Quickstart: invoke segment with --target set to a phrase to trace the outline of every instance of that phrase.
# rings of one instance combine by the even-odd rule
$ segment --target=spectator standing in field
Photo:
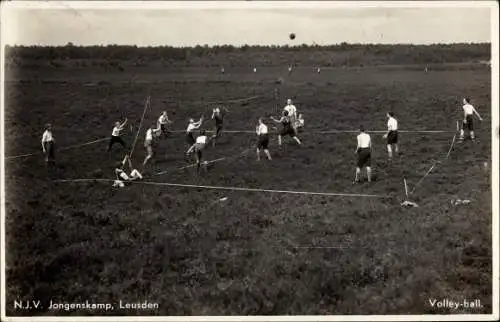
[[[143,162],[143,166],[145,166],[147,162],[151,159],[154,153],[153,152],[153,143],[154,137],[158,137],[161,133],[161,129],[159,128],[155,128],[156,124],[152,124],[148,129],[145,136],[144,146],[146,149],[147,154],[144,161]]]
[[[359,177],[361,173],[361,168],[366,167],[368,182],[371,182],[371,139],[369,134],[365,133],[364,127],[360,125],[360,133],[357,137],[357,146],[356,150],[357,158],[357,162],[355,178],[354,183],[359,183]]]
[[[262,118],[259,118],[257,127],[256,128],[256,133],[258,137],[257,150],[256,149],[257,155],[257,161],[260,161],[260,150],[263,149],[266,156],[267,156],[268,160],[272,160],[270,153],[268,149],[269,141],[269,136],[268,129],[267,125],[263,122]]]
[[[284,109],[288,114],[288,116],[293,127],[295,128],[295,123],[297,116],[297,110],[291,99],[287,99],[287,104],[284,108]]]
[[[126,118],[124,122],[120,124],[120,122],[116,122],[114,127],[113,128],[107,151],[110,152],[112,148],[112,147],[115,143],[119,143],[123,148],[127,148],[125,143],[120,136],[120,133],[124,128],[127,122]]]
[[[299,145],[301,145],[301,141],[299,139],[296,134],[296,130],[292,124],[291,120],[287,111],[285,110],[282,117],[278,120],[273,117],[271,117],[272,120],[277,123],[281,123],[282,125],[282,129],[278,137],[278,145],[281,146],[282,142],[282,137],[286,135],[290,135]]]
[[[460,132],[460,140],[463,141],[464,139],[464,131],[468,129],[471,140],[475,139],[474,131],[473,118],[474,113],[479,119],[480,121],[484,120],[482,118],[476,110],[470,103],[470,99],[468,98],[464,98],[463,101],[463,107],[464,117],[463,124],[462,128]]]
[[[393,156],[393,152],[397,154],[398,152],[398,122],[395,118],[393,112],[388,112],[387,115],[388,120],[387,125],[388,129],[387,133],[382,137],[387,140],[387,145],[388,157],[390,161],[392,160]]]
[[[55,141],[52,132],[52,126],[50,123],[46,125],[44,133],[43,133],[41,142],[42,144],[42,149],[45,156],[45,160],[47,164],[50,163],[55,163]]]
[[[157,126],[157,127],[161,129],[161,133],[163,134],[166,139],[170,133],[169,126],[172,122],[169,119],[167,113],[167,111],[163,111],[163,112],[158,119]]]

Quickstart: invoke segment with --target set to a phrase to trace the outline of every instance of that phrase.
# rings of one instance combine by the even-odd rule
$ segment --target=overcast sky
[[[320,4],[311,4],[302,6],[281,4],[274,6],[249,2],[231,5],[203,4],[192,4],[185,8],[165,3],[152,9],[152,4],[125,9],[126,3],[116,4],[114,9],[108,5],[67,3],[57,2],[58,9],[49,8],[51,4],[38,4],[30,8],[8,5],[3,7],[2,16],[3,40],[9,44],[34,45],[64,45],[69,42],[79,45],[125,44],[143,46],[155,45],[186,46],[201,44],[215,45],[230,44],[234,45],[253,44],[333,44],[342,42],[357,43],[412,43],[417,44],[471,42],[491,42],[491,9],[486,7],[437,8],[433,7],[403,8],[373,7],[357,7],[352,3],[350,8]],[[287,38],[291,31],[298,36],[293,42]]]

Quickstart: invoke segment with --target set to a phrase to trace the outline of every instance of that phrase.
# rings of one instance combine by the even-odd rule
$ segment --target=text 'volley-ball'
[[[296,35],[293,33],[292,32],[289,36],[289,38],[293,40],[294,38],[295,40]]]

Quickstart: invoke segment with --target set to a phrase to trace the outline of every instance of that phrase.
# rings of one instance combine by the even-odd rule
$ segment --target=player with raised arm
[[[387,125],[388,129],[387,133],[382,137],[387,140],[387,148],[389,161],[391,161],[393,157],[393,152],[397,154],[398,152],[398,122],[395,118],[393,112],[388,112],[387,115],[388,120]]]
[[[357,155],[357,163],[356,170],[355,179],[353,183],[359,183],[359,176],[363,167],[366,167],[368,182],[371,182],[371,139],[369,134],[365,133],[364,127],[360,125],[360,133],[357,137],[357,147],[355,152]]]
[[[227,109],[221,106],[215,106],[217,107],[213,108],[211,119],[215,120],[215,128],[213,138],[215,139],[221,136],[223,127],[223,124],[224,114],[227,110]],[[213,144],[215,147],[215,140],[213,140]]]
[[[146,152],[147,154],[143,162],[143,166],[145,166],[147,162],[151,159],[154,153],[153,152],[153,142],[154,138],[159,136],[161,133],[161,128],[155,127],[158,124],[152,124],[148,129],[145,136],[144,147],[146,148]]]
[[[114,126],[112,132],[108,147],[107,152],[111,152],[112,147],[115,143],[119,143],[123,148],[127,148],[125,143],[120,136],[120,133],[124,128],[127,122],[127,118],[123,123],[121,123],[117,121]]]
[[[271,116],[271,118],[274,122],[283,124],[282,125],[282,129],[278,137],[278,145],[281,146],[282,142],[282,137],[286,135],[290,135],[300,146],[301,142],[297,136],[296,133],[294,126],[292,124],[291,120],[287,111],[285,110],[282,117],[278,120]]]
[[[463,109],[464,115],[463,124],[462,128],[460,132],[460,141],[464,141],[464,132],[466,128],[469,132],[469,133],[471,140],[475,139],[474,131],[473,118],[474,113],[479,119],[481,121],[483,120],[479,113],[476,110],[473,105],[470,104],[470,98],[464,98],[463,101]]]
[[[171,133],[169,129],[169,125],[172,123],[169,119],[167,113],[167,111],[163,111],[159,118],[158,117],[157,128],[161,128],[161,133],[163,134],[165,138]]]
[[[191,146],[195,143],[195,139],[193,134],[194,130],[198,129],[202,124],[203,120],[203,115],[198,122],[195,122],[193,118],[189,119],[189,122],[186,131],[186,142],[187,142],[189,146]]]
[[[268,160],[272,160],[270,153],[268,149],[269,141],[268,126],[263,122],[262,118],[259,118],[257,127],[256,128],[256,133],[258,137],[257,150],[256,149],[257,157],[257,161],[260,161],[260,150],[263,149],[266,156],[267,156]]]
[[[55,163],[55,141],[52,132],[52,126],[50,123],[46,125],[45,130],[42,136],[41,145],[42,143],[42,149],[45,156],[45,159],[46,163]]]

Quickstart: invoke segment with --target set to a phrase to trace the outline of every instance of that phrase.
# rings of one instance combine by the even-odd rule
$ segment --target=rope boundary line
[[[159,186],[166,186],[173,187],[205,189],[216,190],[256,192],[278,193],[285,194],[292,194],[313,195],[328,196],[351,197],[359,197],[376,198],[387,199],[393,197],[386,195],[364,194],[341,193],[327,192],[293,191],[295,190],[280,190],[256,188],[237,187],[215,186],[168,183],[164,182],[142,181],[129,181],[133,184],[139,184]],[[58,183],[101,182],[113,182],[116,180],[110,179],[99,179],[70,179],[54,180],[54,182]]]

